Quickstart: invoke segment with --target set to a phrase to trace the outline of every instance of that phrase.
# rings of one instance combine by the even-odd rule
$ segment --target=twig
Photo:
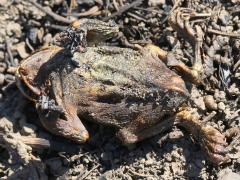
[[[181,0],[177,0],[174,4],[172,8],[168,14],[162,21],[162,23],[165,23],[168,19],[169,17],[172,13],[179,5],[181,2]]]
[[[9,56],[9,59],[12,66],[17,66],[15,62],[14,61],[13,56],[11,50],[11,46],[10,42],[8,38],[5,38],[6,50]]]
[[[144,18],[139,16],[139,15],[129,12],[126,14],[140,21],[146,22],[147,20]]]
[[[127,11],[131,8],[135,7],[136,6],[140,6],[138,5],[142,4],[143,0],[135,0],[137,1],[133,1],[131,4],[123,6],[124,7],[119,8],[119,11],[116,12],[107,17],[104,18],[104,21],[108,21],[108,20],[117,16],[119,16],[126,11]]]
[[[117,0],[113,0],[113,5],[117,12],[118,10],[119,12],[119,7],[116,1]]]
[[[38,138],[26,136],[21,136],[14,134],[16,133],[10,133],[9,131],[8,136],[15,140],[20,141],[27,145],[31,146],[32,148],[39,149],[50,149],[55,151],[59,151],[71,153],[74,153],[78,151],[80,146],[78,145],[70,144],[66,142],[61,142],[50,140],[49,140],[42,138]],[[4,136],[6,136],[6,134],[0,130],[0,144],[3,140]]]
[[[39,9],[44,12],[48,15],[52,17],[52,18],[56,20],[64,23],[70,24],[74,21],[72,20],[70,20],[55,13],[50,9],[42,6],[33,0],[26,0],[29,2]]]
[[[91,173],[92,172],[100,166],[100,164],[96,165],[91,169],[91,170],[79,177],[77,177],[83,180],[88,177]]]
[[[127,170],[134,175],[141,177],[157,177],[153,175],[147,175],[138,173],[130,169]]]
[[[66,14],[68,17],[70,15],[76,17],[84,17],[91,16],[100,15],[98,14],[102,12],[99,11],[99,7],[97,6],[93,6],[93,7],[84,12],[78,13],[74,13]]]
[[[216,34],[226,36],[237,38],[240,38],[240,34],[234,33],[223,32],[221,31],[208,28],[207,31],[207,32]]]
[[[233,71],[236,72],[236,71],[240,65],[240,59],[234,64],[233,69]]]
[[[216,115],[216,111],[212,111],[210,114],[203,118],[204,119],[200,122],[205,123],[209,121]]]
[[[65,31],[66,30],[68,26],[64,26],[55,24],[46,23],[45,25],[47,28],[51,28],[56,30]]]

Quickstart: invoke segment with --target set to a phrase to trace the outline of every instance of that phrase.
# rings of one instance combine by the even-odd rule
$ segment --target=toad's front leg
[[[68,102],[65,102],[61,108],[63,110],[59,111],[58,109],[60,108],[54,109],[51,108],[47,109],[43,107],[42,106],[42,102],[36,104],[36,105],[40,120],[42,124],[47,130],[56,135],[62,136],[78,143],[83,143],[87,141],[89,137],[88,131],[86,129],[77,115],[77,111],[75,106]]]
[[[227,149],[227,144],[225,140],[225,136],[218,131],[218,130],[211,126],[205,125],[202,123],[193,115],[187,110],[183,110],[179,112],[178,111],[177,116],[178,124],[186,129],[193,136],[194,140],[196,140],[206,152],[209,158],[209,160],[215,164],[220,164],[226,162],[229,158],[227,155],[228,150]]]

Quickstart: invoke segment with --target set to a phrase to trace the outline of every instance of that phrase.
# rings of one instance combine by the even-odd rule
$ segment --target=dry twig
[[[142,5],[143,0],[135,0],[137,1],[133,1],[131,4],[123,6],[124,7],[119,8],[119,11],[116,12],[107,17],[106,17],[102,20],[107,21],[108,21],[108,20],[113,18],[117,16],[119,16],[125,12],[132,8],[140,5],[141,3]]]
[[[55,13],[50,9],[44,7],[39,4],[33,0],[26,0],[29,2],[39,9],[44,12],[50,16],[54,19],[61,22],[65,23],[70,24],[74,21],[72,20],[70,20]]]

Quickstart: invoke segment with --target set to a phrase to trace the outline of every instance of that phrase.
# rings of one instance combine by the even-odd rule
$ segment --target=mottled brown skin
[[[54,46],[42,50],[34,54],[25,60],[21,65],[18,70],[19,83],[21,84],[20,88],[29,98],[29,94],[23,87],[24,84],[31,92],[30,98],[36,102],[36,106],[42,123],[47,130],[57,135],[63,136],[78,143],[85,142],[89,137],[88,132],[82,123],[80,119],[90,120],[101,124],[105,124],[119,129],[116,135],[124,144],[129,144],[137,142],[169,129],[176,122],[185,127],[204,148],[212,161],[216,163],[222,162],[226,160],[225,140],[223,135],[218,131],[212,127],[204,127],[197,119],[192,117],[188,111],[177,112],[180,106],[187,101],[189,95],[183,80],[176,74],[172,71],[160,60],[155,46],[145,48],[141,51],[136,51],[127,48],[107,47],[88,47],[86,52],[80,53],[74,53],[73,59],[79,63],[78,67],[74,66],[69,60],[70,56],[67,56],[62,48]],[[38,97],[48,97],[59,108],[44,108]]]

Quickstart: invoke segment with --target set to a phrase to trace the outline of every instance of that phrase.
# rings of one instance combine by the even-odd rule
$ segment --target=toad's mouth
[[[32,101],[36,102],[38,98],[41,94],[40,90],[36,87],[35,87],[29,83],[29,82],[25,76],[23,76],[19,70],[21,68],[18,68],[16,74],[16,84],[21,93],[28,99]]]

